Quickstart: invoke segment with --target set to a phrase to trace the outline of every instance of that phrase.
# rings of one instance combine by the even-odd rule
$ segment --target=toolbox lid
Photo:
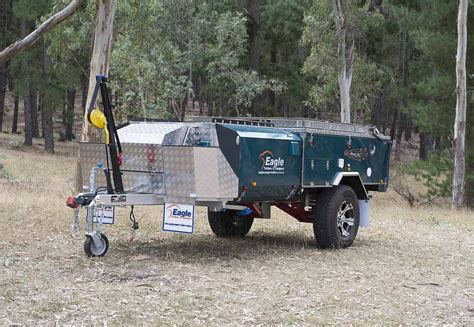
[[[293,141],[301,141],[300,137],[297,134],[280,129],[272,127],[254,126],[248,125],[226,124],[218,124],[231,130],[235,131],[240,137],[247,138],[272,139],[284,140]]]
[[[117,130],[121,143],[131,143],[162,144],[164,136],[168,133],[177,129],[186,124],[177,122],[131,122],[131,123]]]

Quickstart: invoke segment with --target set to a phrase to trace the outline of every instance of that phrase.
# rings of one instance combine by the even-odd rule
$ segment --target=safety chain
[[[73,219],[73,223],[71,229],[71,236],[75,238],[76,237],[80,227],[79,220],[79,207],[75,208],[74,207]]]
[[[130,220],[132,223],[131,228],[131,232],[129,238],[129,242],[133,241],[136,235],[136,230],[139,228],[138,223],[135,217],[134,211],[134,207],[132,204],[131,209],[130,216]]]
[[[136,229],[132,226],[129,238],[129,240],[128,238],[129,242],[132,242],[134,239],[136,235]]]
[[[95,211],[94,216],[98,217],[97,218],[96,227],[96,236],[97,234],[100,238],[101,231],[101,227],[104,216],[105,207],[102,205],[97,208],[95,208]],[[101,211],[100,215],[97,215],[97,211],[99,207]]]

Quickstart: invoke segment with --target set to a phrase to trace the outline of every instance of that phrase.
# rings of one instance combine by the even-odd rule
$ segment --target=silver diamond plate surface
[[[217,168],[219,173],[218,180],[218,184],[220,188],[220,193],[221,197],[228,198],[238,198],[238,183],[239,185],[238,176],[234,172],[229,163],[219,148],[217,155]]]
[[[163,151],[164,160],[166,193],[168,197],[186,197],[224,199],[230,199],[238,197],[238,179],[219,148],[202,147],[164,146]]]
[[[191,194],[195,194],[196,192],[194,172],[194,151],[192,147],[172,146],[163,146],[164,170],[166,193],[169,196],[184,197],[190,197]]]
[[[195,205],[195,198],[185,197],[169,196],[165,196],[165,203],[173,203],[180,204]]]
[[[199,197],[212,198],[238,198],[238,179],[219,148],[194,148],[194,153],[196,192]]]
[[[196,185],[196,194],[200,197],[204,197],[219,198],[220,196],[219,175],[217,157],[217,153],[221,151],[216,148],[194,148],[195,181]]]
[[[187,134],[188,126],[183,126],[179,128],[166,134],[163,140],[163,145],[182,145]]]
[[[122,143],[135,143],[158,144],[162,144],[164,136],[168,133],[181,127],[185,124],[183,123],[175,123],[161,122],[157,123],[151,122],[133,122],[117,130],[117,132]]]
[[[123,171],[123,182],[125,191],[130,192],[144,193],[165,194],[164,179],[163,173],[155,173],[137,172]]]
[[[218,146],[217,134],[214,123],[195,123],[184,126],[180,123],[135,123],[119,129],[123,152],[123,163],[121,167],[125,191],[130,192],[165,194],[171,199],[179,199],[181,203],[194,203],[194,198],[207,199],[229,199],[238,197],[238,179],[231,168]],[[83,184],[88,187],[90,170],[101,162],[106,167],[105,145],[93,143],[79,143],[79,155]],[[99,171],[96,178],[98,186],[106,186],[106,181],[104,173]],[[193,147],[191,145],[208,140],[210,146]],[[161,142],[178,142],[179,146],[160,145]],[[149,138],[145,144],[145,136],[156,133],[162,136]]]
[[[162,152],[161,145],[155,144],[126,143],[125,143],[122,144],[123,156],[123,161],[121,169],[125,170],[129,170],[151,172],[163,172],[163,167]]]
[[[152,174],[156,172],[163,172],[163,163],[162,159],[161,146],[153,144],[128,144],[126,143],[122,145],[124,156],[124,161],[122,167],[124,188],[127,191],[139,192],[164,193],[164,186],[162,174]],[[102,163],[106,168],[105,144],[85,143],[79,143],[79,159],[81,170],[83,186],[88,186],[91,167],[97,167],[98,163]],[[106,181],[104,173],[99,171],[97,174],[97,186],[106,186]],[[130,172],[132,170],[137,172]],[[146,186],[147,183],[151,185]]]
[[[103,163],[104,168],[106,164],[105,149],[105,144],[87,143],[79,142],[79,162],[81,171],[82,181],[83,188],[88,190],[89,182],[90,171],[93,167],[97,167],[98,163]],[[106,185],[105,176],[103,173],[98,173],[96,180],[96,185],[101,186]]]

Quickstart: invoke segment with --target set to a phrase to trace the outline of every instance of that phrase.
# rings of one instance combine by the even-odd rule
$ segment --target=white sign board
[[[193,233],[194,221],[194,206],[192,205],[174,204],[164,203],[163,222],[163,230],[173,232],[186,233],[190,234]]]
[[[101,223],[104,224],[114,224],[115,210],[115,208],[111,206],[106,206],[102,209],[103,208],[96,208],[94,215],[94,223],[97,223],[99,219],[97,218],[102,218]]]

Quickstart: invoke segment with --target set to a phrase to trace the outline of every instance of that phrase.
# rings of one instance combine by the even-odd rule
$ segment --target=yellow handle
[[[110,136],[107,128],[107,121],[105,116],[102,111],[101,111],[97,108],[95,108],[90,114],[89,119],[90,123],[95,127],[100,129],[104,129],[106,138],[106,144],[110,144]]]
[[[106,139],[106,141],[105,141],[107,145],[110,143],[110,138],[109,133],[107,128],[104,128]]]

